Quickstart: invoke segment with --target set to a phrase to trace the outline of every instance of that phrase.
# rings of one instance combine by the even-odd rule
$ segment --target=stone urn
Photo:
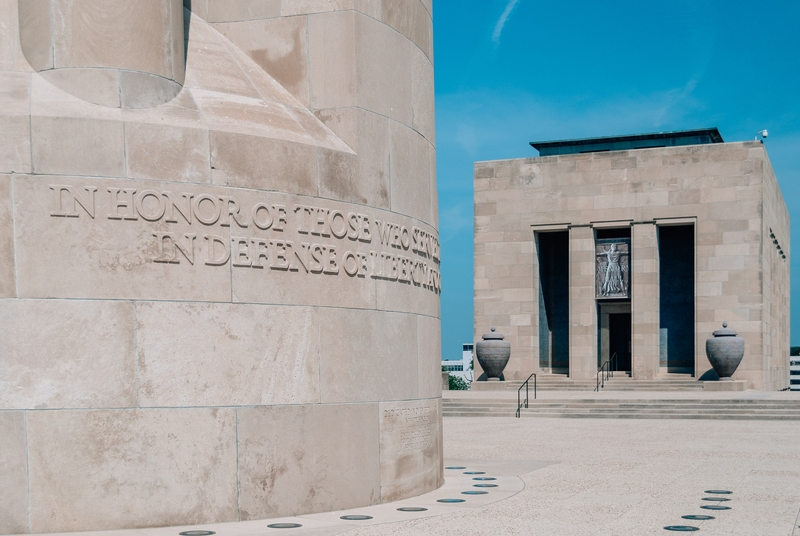
[[[722,329],[713,332],[713,337],[706,340],[706,354],[713,368],[720,378],[721,381],[732,381],[732,376],[742,360],[744,353],[744,339],[737,337],[737,332],[731,329],[727,329],[727,323],[725,322]]]
[[[502,373],[510,357],[510,343],[504,340],[504,335],[495,332],[496,328],[492,326],[491,333],[482,336],[483,341],[478,341],[475,346],[476,352],[476,356],[481,367],[490,381],[499,381]]]

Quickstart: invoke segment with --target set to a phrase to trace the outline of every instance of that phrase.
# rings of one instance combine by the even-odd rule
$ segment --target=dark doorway
[[[613,313],[609,315],[609,357],[613,357],[616,353],[616,361],[612,360],[612,370],[619,371],[631,371],[631,313]]]
[[[539,337],[540,367],[544,370],[549,369],[554,373],[568,374],[569,365],[569,232],[541,232],[536,234],[539,268]]]
[[[658,227],[660,268],[660,367],[666,367],[668,372],[694,373],[694,339],[695,321],[694,268],[695,259],[694,228],[691,224],[679,226],[662,226]]]

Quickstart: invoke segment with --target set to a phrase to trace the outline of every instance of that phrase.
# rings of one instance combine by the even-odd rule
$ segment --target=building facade
[[[800,391],[800,358],[796,357],[792,357],[790,361],[790,390],[795,391]]]
[[[735,375],[756,389],[775,390],[789,387],[789,215],[762,142],[723,143],[717,129],[533,144],[542,157],[475,163],[475,338],[495,325],[511,344],[513,353],[505,372],[506,379],[524,379],[532,372],[564,373],[575,379],[592,379],[607,360],[614,370],[629,371],[633,379],[653,379],[672,374],[690,374],[698,379],[716,379],[705,354],[705,341],[725,321],[745,339],[745,356]]]
[[[468,382],[473,382],[473,371],[472,367],[473,357],[473,351],[474,347],[473,343],[464,343],[462,346],[462,354],[460,360],[442,360],[442,371],[458,377]]]

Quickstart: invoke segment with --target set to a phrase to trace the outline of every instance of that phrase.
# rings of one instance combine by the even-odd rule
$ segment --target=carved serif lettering
[[[149,225],[152,229],[152,256],[148,261],[159,264],[177,266],[184,264],[211,269],[229,266],[233,269],[261,270],[265,273],[276,271],[312,276],[332,276],[380,280],[421,287],[436,293],[441,292],[440,245],[436,234],[421,227],[376,218],[368,214],[339,207],[304,204],[287,205],[270,201],[268,193],[263,193],[256,203],[245,204],[232,195],[217,195],[207,192],[191,193],[166,190],[66,185],[51,185],[50,216],[56,218],[92,220],[94,225],[106,221],[108,225]]]

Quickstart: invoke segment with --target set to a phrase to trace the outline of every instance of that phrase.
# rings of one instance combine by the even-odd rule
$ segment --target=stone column
[[[632,225],[632,271],[631,275],[632,295],[632,378],[637,379],[654,379],[659,371],[660,348],[659,289],[659,266],[657,226],[653,223],[640,223]]]
[[[185,49],[184,9],[182,0],[28,0],[19,2],[20,45],[27,60],[49,83],[74,96],[97,105],[115,108],[147,108],[166,103],[179,93],[184,83],[186,58]]]
[[[597,372],[597,309],[595,297],[595,258],[593,229],[589,226],[575,226],[570,228],[569,262],[570,268],[570,311],[570,355],[569,376],[574,379],[594,379]]]
[[[533,352],[532,359],[533,363],[532,372],[542,372],[542,363],[541,340],[542,334],[540,331],[541,321],[540,317],[545,314],[541,293],[540,267],[539,264],[539,246],[537,233],[533,232],[533,239],[532,272],[533,276],[532,281],[532,307],[533,313],[531,316],[532,348]],[[549,360],[545,366],[549,372]]]

